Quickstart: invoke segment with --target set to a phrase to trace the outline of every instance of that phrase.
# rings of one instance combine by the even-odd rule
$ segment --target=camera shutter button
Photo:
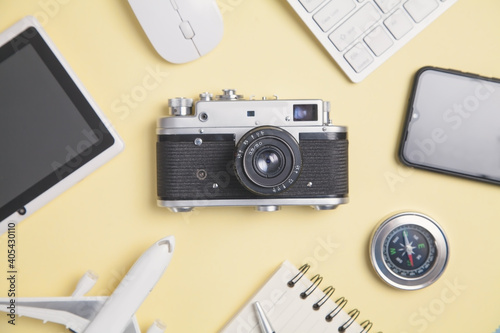
[[[235,100],[242,99],[244,95],[240,95],[236,94],[236,90],[234,89],[223,89],[223,94],[221,95],[217,95],[216,98],[218,100]]]

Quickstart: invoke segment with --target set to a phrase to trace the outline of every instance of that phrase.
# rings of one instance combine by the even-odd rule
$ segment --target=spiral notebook
[[[331,332],[363,333],[368,332],[372,327],[372,323],[368,320],[357,323],[360,312],[356,309],[349,309],[345,297],[335,298],[333,296],[335,290],[331,285],[323,289],[320,285],[323,279],[320,275],[316,275],[309,280],[305,275],[310,267],[307,263],[298,269],[286,260],[273,275],[250,300],[225,326],[219,333],[261,333],[253,305],[256,301],[260,303],[274,330],[278,333],[304,333],[309,332],[314,333]]]

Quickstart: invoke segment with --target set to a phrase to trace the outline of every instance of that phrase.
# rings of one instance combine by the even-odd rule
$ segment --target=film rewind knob
[[[182,98],[176,98],[170,99],[169,98],[168,103],[170,110],[170,112],[172,116],[185,116],[192,115],[192,111],[193,99],[184,98],[180,97]]]

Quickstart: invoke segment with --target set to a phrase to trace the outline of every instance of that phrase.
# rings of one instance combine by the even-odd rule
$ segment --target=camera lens
[[[259,152],[254,159],[255,167],[256,171],[263,177],[273,177],[277,175],[282,171],[284,163],[284,157],[281,151],[272,146],[268,146],[259,151]]]
[[[237,144],[234,164],[237,177],[241,184],[251,192],[262,195],[267,195],[278,194],[284,191],[294,184],[300,173],[302,165],[302,161],[300,149],[298,143],[291,134],[280,128],[268,126],[256,128],[246,133]]]

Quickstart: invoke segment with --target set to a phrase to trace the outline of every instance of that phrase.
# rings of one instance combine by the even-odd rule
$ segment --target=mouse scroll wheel
[[[189,21],[183,21],[179,26],[183,34],[186,39],[192,39],[195,35],[195,33],[190,24]]]

